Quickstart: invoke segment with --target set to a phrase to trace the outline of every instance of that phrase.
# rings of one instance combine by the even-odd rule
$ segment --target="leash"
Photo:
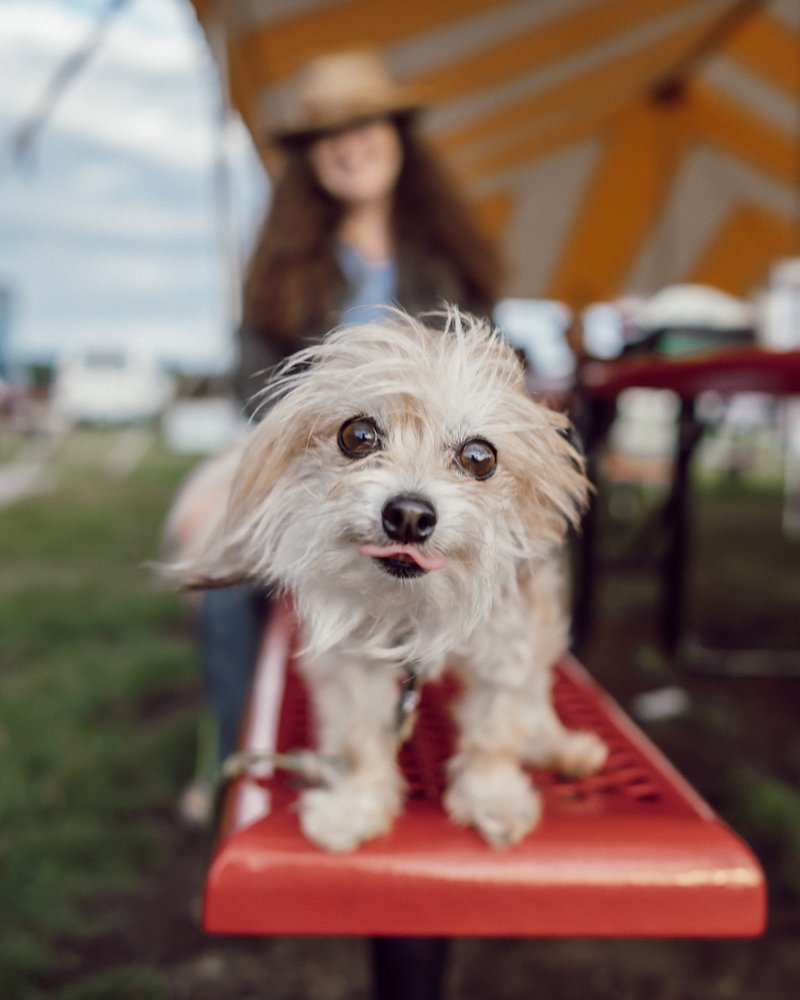
[[[220,766],[215,781],[215,785],[223,787],[233,780],[257,768],[263,769],[263,765],[268,765],[271,770],[278,770],[297,775],[310,785],[319,785],[329,783],[332,771],[340,770],[343,762],[337,757],[324,755],[308,750],[292,750],[284,752],[254,751],[238,751],[228,756]]]
[[[342,759],[334,755],[324,755],[315,751],[298,749],[283,752],[257,751],[237,751],[227,757],[219,767],[213,783],[213,802],[219,803],[223,793],[230,782],[266,765],[271,770],[277,770],[297,776],[307,786],[323,786],[332,784],[336,777],[342,773],[344,766]],[[421,695],[420,689],[422,680],[421,674],[413,669],[417,660],[405,669],[395,707],[395,747],[397,752],[411,738],[415,727]]]

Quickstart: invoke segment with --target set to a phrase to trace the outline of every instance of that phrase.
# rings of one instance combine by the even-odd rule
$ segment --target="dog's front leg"
[[[522,689],[514,684],[504,684],[467,674],[466,689],[456,709],[460,732],[457,752],[449,766],[449,784],[445,797],[445,806],[452,819],[462,825],[475,827],[492,846],[505,847],[520,841],[537,824],[541,811],[539,796],[521,765],[530,719],[530,706]]]
[[[540,797],[522,765],[529,764],[554,768],[572,777],[582,777],[600,769],[607,758],[607,748],[598,736],[588,731],[572,731],[563,726],[549,702],[549,681],[547,672],[541,676],[532,675],[528,685],[495,682],[479,677],[472,677],[458,707],[460,734],[458,751],[450,763],[450,782],[444,803],[453,820],[463,825],[474,826],[492,846],[505,847],[518,842],[536,826],[541,813]]]
[[[304,667],[315,716],[319,752],[334,759],[338,765],[328,786],[305,791],[300,800],[301,826],[306,836],[325,849],[339,852],[352,850],[365,841],[387,832],[401,809],[403,797],[403,783],[395,755],[395,709],[398,689],[394,670],[386,663],[359,662],[350,655],[338,655],[334,652],[311,660]]]
[[[504,847],[520,841],[537,823],[541,812],[539,796],[523,767],[524,763],[554,767],[573,776],[587,775],[601,768],[608,752],[600,739],[591,732],[567,730],[560,721],[551,703],[551,672],[546,666],[555,655],[547,643],[537,649],[532,638],[523,631],[515,635],[509,622],[505,637],[495,634],[479,644],[479,656],[459,663],[459,670],[465,682],[465,691],[456,709],[460,733],[457,752],[450,764],[450,782],[444,803],[455,822],[476,827],[491,844]],[[492,665],[491,651],[501,650],[502,667]]]

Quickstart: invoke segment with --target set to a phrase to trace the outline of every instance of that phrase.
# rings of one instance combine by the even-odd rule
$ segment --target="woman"
[[[420,103],[415,93],[394,83],[373,53],[349,52],[320,57],[303,68],[284,88],[274,112],[269,138],[280,154],[280,168],[269,210],[250,262],[244,290],[244,313],[235,385],[245,404],[263,384],[265,371],[309,342],[317,340],[343,319],[352,324],[372,320],[386,305],[399,305],[412,314],[438,309],[447,300],[473,312],[488,314],[497,296],[501,268],[493,248],[474,226],[468,211],[415,131]],[[220,730],[219,755],[223,760],[235,747],[266,604],[263,596],[241,586],[205,593],[201,607],[201,643],[204,668]]]
[[[393,83],[374,54],[346,52],[319,58],[308,64],[288,85],[269,134],[282,159],[271,205],[249,265],[245,288],[238,389],[246,399],[259,385],[254,376],[310,341],[320,338],[343,318],[353,323],[374,318],[376,306],[397,303],[412,314],[435,309],[450,300],[473,312],[489,313],[497,296],[501,270],[495,250],[474,225],[469,212],[416,130],[420,103],[416,92]]]

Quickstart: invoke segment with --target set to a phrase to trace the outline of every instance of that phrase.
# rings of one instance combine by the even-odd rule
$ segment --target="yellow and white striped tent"
[[[501,239],[510,265],[509,294],[558,298],[574,306],[627,293],[648,294],[674,282],[700,282],[745,296],[766,278],[772,261],[800,251],[800,0],[192,0],[228,82],[231,98],[258,141],[261,105],[280,82],[310,56],[326,51],[368,45],[381,50],[396,78],[424,87],[432,100],[425,127],[476,206],[487,228]]]

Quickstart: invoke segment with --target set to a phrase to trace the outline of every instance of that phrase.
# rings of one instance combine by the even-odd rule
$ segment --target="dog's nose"
[[[431,503],[417,496],[399,495],[388,500],[382,510],[382,523],[387,535],[393,540],[405,543],[421,543],[430,537],[434,530],[437,520],[436,512]]]

